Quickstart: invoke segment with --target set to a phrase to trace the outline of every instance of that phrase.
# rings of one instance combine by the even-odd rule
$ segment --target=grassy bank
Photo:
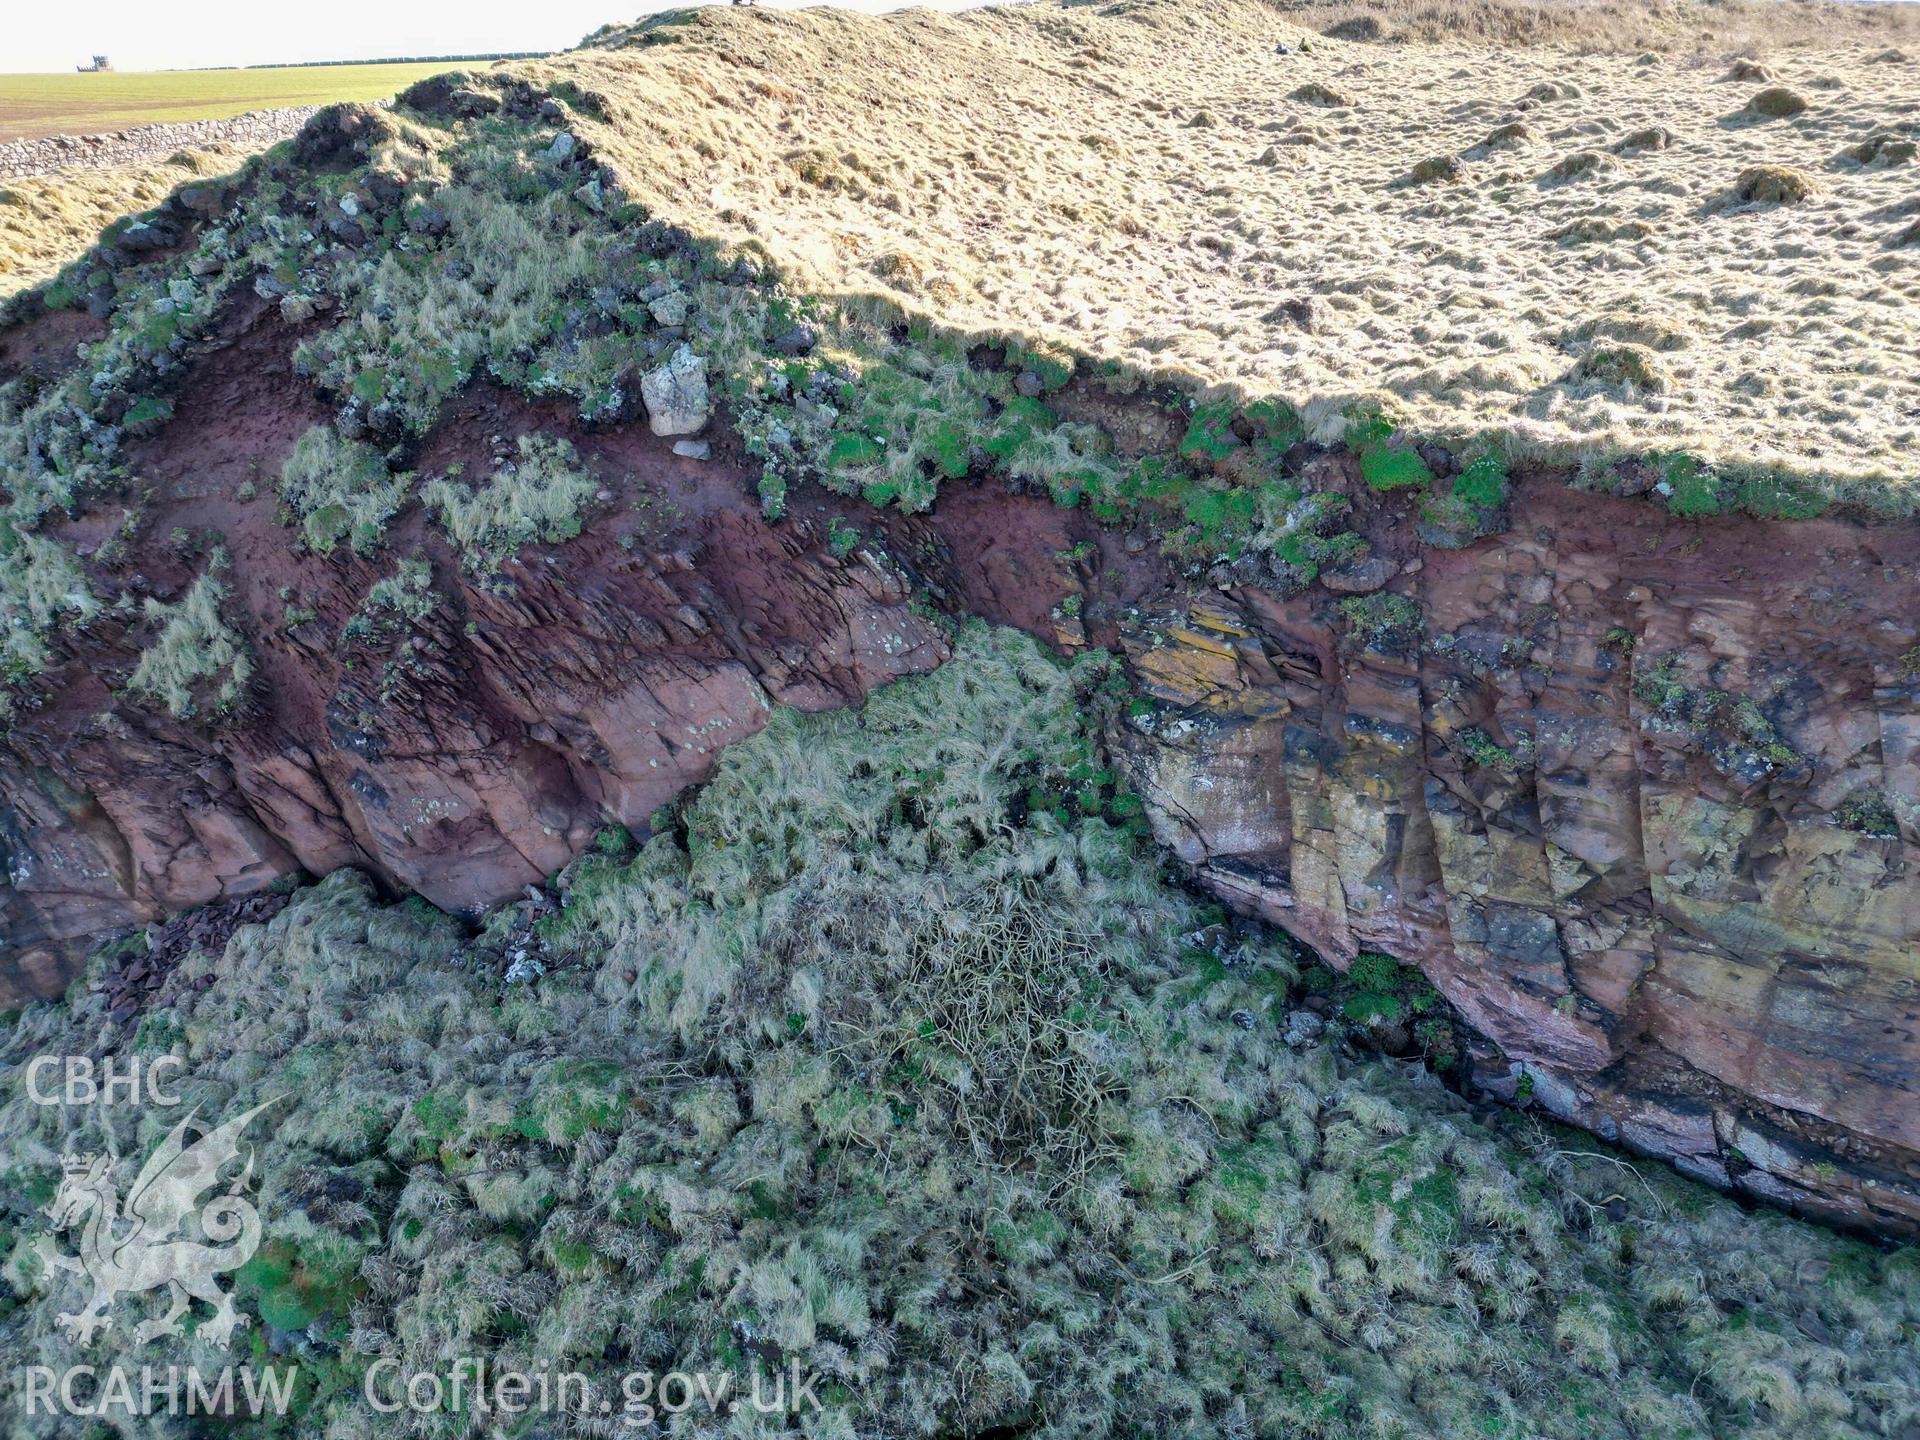
[[[218,146],[206,150],[180,151],[161,161],[117,168],[77,170],[0,182],[0,299],[48,279],[91,244],[114,220],[159,204],[179,185],[237,168],[242,156],[230,147]]]

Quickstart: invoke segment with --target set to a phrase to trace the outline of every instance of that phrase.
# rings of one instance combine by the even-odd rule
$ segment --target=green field
[[[247,111],[344,101],[388,98],[420,78],[457,67],[455,62],[439,62],[255,68],[234,70],[33,74],[0,74],[0,141],[59,134],[112,132],[141,124],[230,117]]]

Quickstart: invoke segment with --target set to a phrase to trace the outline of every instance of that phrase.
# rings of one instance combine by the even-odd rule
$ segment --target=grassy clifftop
[[[241,157],[224,146],[205,150],[180,151],[162,160],[123,167],[11,179],[0,187],[0,299],[53,277],[116,219],[164,201],[173,190],[201,175],[217,174],[236,167]]]
[[[594,37],[593,47],[534,70],[600,96],[607,122],[589,131],[638,199],[700,231],[762,246],[805,286],[830,295],[878,293],[966,332],[1031,332],[1163,377],[1191,377],[1300,406],[1324,437],[1357,398],[1378,397],[1405,423],[1436,437],[1497,430],[1527,451],[1567,458],[1664,447],[1716,463],[1777,465],[1857,488],[1910,482],[1920,391],[1903,359],[1920,345],[1920,206],[1912,187],[1920,51],[1909,19],[1874,7],[1683,9],[1461,7],[1457,14],[1358,19],[1319,35],[1330,14],[1232,1],[1149,3],[862,17],[824,10],[679,12]],[[1465,40],[1421,40],[1456,23]]]

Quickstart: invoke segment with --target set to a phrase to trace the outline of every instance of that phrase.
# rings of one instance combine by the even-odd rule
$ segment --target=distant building
[[[109,57],[105,55],[94,55],[90,64],[77,67],[80,73],[106,72],[113,70]]]

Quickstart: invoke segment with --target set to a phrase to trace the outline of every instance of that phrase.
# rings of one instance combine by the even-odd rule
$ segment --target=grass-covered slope
[[[1300,977],[1285,942],[1227,928],[1158,876],[1098,755],[1093,725],[1112,688],[1098,656],[1063,667],[1020,636],[974,627],[943,670],[878,692],[861,713],[778,714],[766,732],[729,750],[711,784],[637,851],[618,833],[563,881],[564,906],[529,930],[514,908],[473,940],[419,902],[383,906],[348,872],[299,893],[277,917],[184,964],[177,1004],[116,1028],[97,993],[26,1012],[5,1045],[10,1065],[40,1051],[182,1057],[186,1100],[223,1115],[280,1094],[256,1147],[267,1242],[239,1279],[254,1358],[299,1366],[301,1405],[278,1433],[344,1438],[409,1433],[359,1400],[358,1376],[380,1356],[411,1373],[482,1355],[499,1371],[587,1371],[616,1405],[624,1371],[775,1371],[791,1360],[825,1378],[805,1435],[1812,1437],[1899,1436],[1920,1419],[1920,1274],[1911,1251],[1885,1252],[1728,1201],[1511,1113],[1478,1117],[1425,1073],[1349,1052],[1343,1016],[1420,1002],[1382,961],[1316,1044],[1283,1042]],[[10,1166],[0,1183],[7,1256],[0,1352],[8,1367],[54,1353],[53,1316],[77,1298],[67,1277],[49,1284],[33,1247],[62,1146],[101,1149],[98,1116],[113,1116],[122,1154],[150,1145],[175,1114],[52,1110],[27,1103],[14,1071],[0,1126]],[[568,1420],[424,1416],[417,1434],[617,1434],[589,1406]],[[697,1407],[676,1434],[774,1433]],[[92,1358],[124,1354],[130,1306]]]
[[[1861,487],[1912,483],[1917,385],[1904,357],[1920,347],[1920,220],[1912,185],[1920,47],[1899,9],[1842,6],[1781,16],[1792,43],[1769,46],[1757,9],[1646,7],[1637,34],[1665,39],[1662,52],[1613,49],[1623,8],[1461,6],[1462,40],[1386,43],[1393,33],[1434,33],[1390,11],[1331,39],[1308,28],[1325,17],[1243,0],[1180,1],[858,17],[825,9],[681,12],[611,32],[547,69],[605,98],[608,125],[588,128],[639,198],[705,233],[763,246],[809,288],[833,295],[877,292],[967,333],[1031,332],[1163,377],[1192,377],[1301,407],[1323,437],[1356,398],[1373,397],[1433,439],[1497,430],[1532,452],[1569,457],[1672,448],[1713,463],[1779,465]],[[1488,43],[1503,9],[1521,44]]]

